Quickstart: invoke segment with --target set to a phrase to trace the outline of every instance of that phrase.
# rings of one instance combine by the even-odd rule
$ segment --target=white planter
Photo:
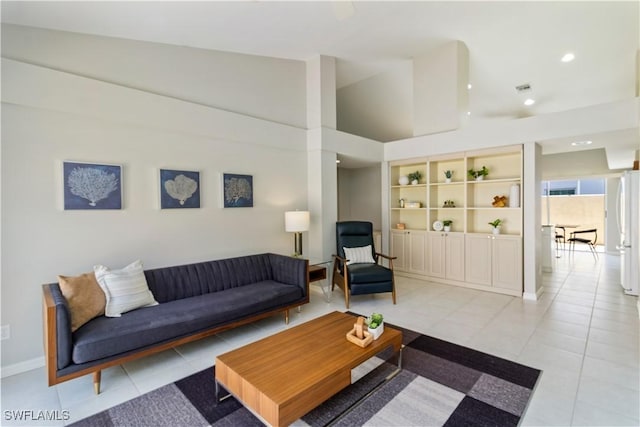
[[[445,178],[445,183],[451,183],[452,179],[450,178]]]
[[[384,322],[382,322],[377,328],[373,329],[368,328],[368,332],[372,335],[374,340],[376,340],[381,336],[384,331]]]
[[[398,181],[400,185],[405,185],[409,184],[409,180],[407,176],[401,176]]]
[[[413,185],[417,185],[418,184],[418,180],[415,180],[411,181],[412,186]]]
[[[478,181],[482,181],[484,176],[482,175],[480,175],[474,180]]]
[[[451,230],[451,226],[444,226],[444,232],[450,232]]]
[[[500,228],[498,227],[494,227],[492,231],[494,235],[499,235],[500,233]]]

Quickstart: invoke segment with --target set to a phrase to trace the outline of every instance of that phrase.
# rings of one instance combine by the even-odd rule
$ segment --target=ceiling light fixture
[[[593,144],[591,140],[583,140],[585,141],[580,141],[572,142],[571,145],[574,146],[581,146]]]
[[[527,98],[524,102],[524,105],[529,106],[533,105],[534,103],[535,105],[535,100],[531,98]]]
[[[573,53],[569,52],[570,53],[566,53],[561,59],[562,62],[567,63],[572,61],[575,59],[575,55]]]
[[[336,164],[340,164],[341,162],[341,160],[337,159],[336,160]]]
[[[468,89],[472,89],[472,84],[470,83],[468,83],[467,87]]]

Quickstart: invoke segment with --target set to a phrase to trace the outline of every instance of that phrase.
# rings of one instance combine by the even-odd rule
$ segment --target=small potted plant
[[[412,185],[417,185],[419,182],[422,176],[422,174],[420,171],[416,171],[409,174],[408,175],[409,181],[410,181]]]
[[[451,225],[453,221],[451,220],[444,220],[442,221],[444,228],[444,232],[450,232],[451,230]]]
[[[469,176],[473,178],[477,181],[483,180],[484,176],[488,176],[489,170],[484,166],[482,166],[482,169],[475,170],[473,169],[469,169],[468,172]]]
[[[446,183],[450,183],[452,179],[453,173],[455,173],[451,170],[446,170],[445,172],[444,170],[445,177],[445,181]]]
[[[487,223],[493,227],[492,231],[493,233],[494,234],[500,234],[500,227],[503,221],[504,220],[499,219],[495,219],[494,221]]]
[[[371,316],[367,318],[365,322],[368,327],[368,332],[372,335],[374,340],[377,340],[384,331],[383,314],[373,312]]]

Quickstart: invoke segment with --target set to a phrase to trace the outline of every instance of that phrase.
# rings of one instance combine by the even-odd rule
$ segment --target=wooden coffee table
[[[352,369],[389,347],[399,354],[402,346],[402,332],[386,326],[383,334],[369,346],[362,348],[348,341],[345,336],[352,328],[356,320],[354,316],[336,311],[219,356],[215,360],[216,400],[219,401],[218,390],[221,385],[266,423],[275,426],[289,425],[350,384]]]

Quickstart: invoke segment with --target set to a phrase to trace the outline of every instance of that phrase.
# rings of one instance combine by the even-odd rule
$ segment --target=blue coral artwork
[[[249,207],[253,207],[253,177],[250,175],[244,175],[223,173],[223,204],[224,208]]]
[[[87,210],[122,209],[122,175],[121,166],[115,165],[69,162],[64,161],[63,166],[64,210]]]
[[[178,170],[160,169],[160,193],[161,209],[173,209],[200,208],[200,174],[196,171],[186,171]]]

